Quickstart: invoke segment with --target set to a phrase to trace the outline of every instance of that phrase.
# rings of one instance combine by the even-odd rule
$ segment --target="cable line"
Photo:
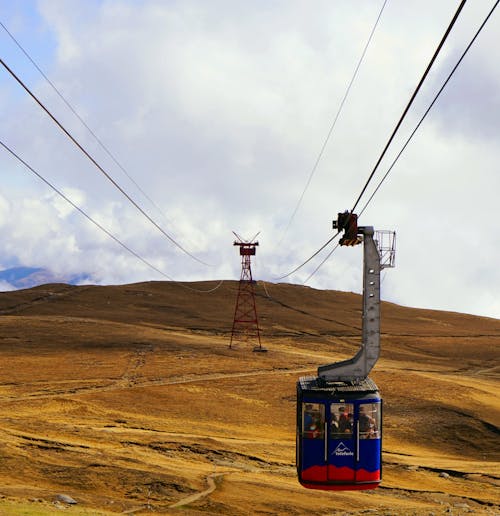
[[[487,16],[466,48],[457,62],[449,74],[447,78],[435,96],[433,100],[408,138],[404,145],[395,158],[385,174],[382,178],[366,203],[360,212],[359,216],[363,213],[379,189],[382,184],[389,174],[398,160],[417,131],[441,94],[447,85],[453,75],[484,27],[496,8],[500,0],[497,0]]]
[[[46,113],[64,133],[85,155],[96,167],[136,208],[151,223],[167,238],[177,247],[194,260],[204,265],[209,265],[198,258],[188,251],[173,238],[146,213],[133,199],[99,164],[56,118],[34,94],[3,60],[0,57],[0,63]]]
[[[181,282],[176,281],[148,261],[121,241],[89,215],[81,208],[77,205],[61,191],[40,174],[2,141],[0,139],[0,145],[6,150],[29,170],[79,212],[92,223],[123,248],[153,270],[174,283],[189,290],[205,293],[209,293],[218,289],[222,285],[223,281],[222,279],[215,288],[206,291],[193,288]]]
[[[44,78],[60,98],[90,133],[99,145],[137,188],[142,194],[161,215],[167,220],[167,217],[157,204],[152,200],[127,171],[100,139],[62,94],[55,85],[43,71],[39,66],[2,22],[0,21],[1,26],[27,58]]]
[[[338,248],[340,244],[338,242],[332,249],[329,253],[320,263],[313,271],[303,282],[304,286],[316,273],[329,259],[333,253]]]
[[[427,67],[406,107],[381,154],[356,201],[351,210],[351,214],[353,213],[365,191],[373,177],[379,165],[386,153],[405,117],[415,98],[427,76],[440,51],[465,4],[467,0],[462,0],[446,31],[434,53],[434,54]]]
[[[340,233],[340,231],[339,231],[332,237],[321,247],[312,255],[305,261],[294,269],[288,273],[277,278],[274,279],[279,280],[280,280],[290,276],[291,275],[296,272],[309,262],[315,257],[337,237]]]
[[[310,173],[305,186],[303,190],[287,225],[283,233],[282,241],[294,219],[301,204],[318,166],[339,117],[341,113],[352,86],[355,80],[378,24],[386,4],[388,0],[384,0],[383,4],[360,57],[354,72],[348,85],[333,121],[321,148],[318,156]]]

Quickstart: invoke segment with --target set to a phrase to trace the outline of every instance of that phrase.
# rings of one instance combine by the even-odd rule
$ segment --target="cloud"
[[[453,2],[425,3],[417,7],[388,3],[346,105],[296,216],[290,220],[380,8],[372,2],[318,2],[313,9],[304,2],[114,2],[62,2],[40,1],[37,22],[53,41],[52,54],[43,56],[48,75],[159,209],[151,204],[73,116],[42,78],[30,78],[30,84],[54,113],[112,176],[173,238],[212,267],[202,266],[170,243],[81,154],[31,100],[0,82],[0,99],[7,113],[0,124],[2,135],[27,161],[123,242],[177,280],[239,278],[240,259],[232,244],[234,230],[248,239],[260,230],[254,277],[271,280],[286,274],[310,256],[332,236],[331,222],[338,212],[352,207],[456,8]],[[500,251],[495,227],[498,150],[498,52],[493,41],[499,21],[492,19],[484,36],[478,42],[361,218],[361,223],[398,231],[397,269],[387,272],[383,287],[384,295],[403,303],[500,316],[497,306],[489,300],[500,284],[493,257]],[[102,233],[2,151],[0,166],[9,183],[0,200],[0,230],[6,258],[62,272],[90,274],[97,283],[115,283],[162,278]],[[464,14],[369,190],[369,194],[407,137],[484,14],[480,8],[469,8]],[[360,250],[340,249],[308,282],[313,287],[361,291]],[[305,281],[325,254],[286,280]],[[433,19],[421,14],[432,4]],[[19,54],[13,64],[23,62]]]
[[[16,289],[14,286],[7,282],[2,280],[0,280],[0,292],[6,292],[16,290]]]
[[[500,121],[496,115],[500,110],[500,94],[497,88],[500,78],[500,74],[496,68],[489,63],[479,62],[483,59],[479,58],[463,66],[465,69],[460,71],[451,83],[438,108],[438,117],[442,130],[453,131],[460,134],[480,144],[485,141],[495,142],[500,132]],[[500,58],[498,54],[495,59]]]

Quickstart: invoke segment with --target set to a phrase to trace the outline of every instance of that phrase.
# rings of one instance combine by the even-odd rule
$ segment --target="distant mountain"
[[[15,289],[25,289],[44,284],[51,283],[81,284],[89,279],[87,275],[83,274],[70,276],[58,275],[44,268],[36,268],[20,266],[7,269],[0,271],[0,282],[4,282],[9,284]]]

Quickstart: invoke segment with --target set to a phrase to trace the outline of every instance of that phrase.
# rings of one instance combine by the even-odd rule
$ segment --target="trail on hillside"
[[[194,502],[209,495],[216,489],[217,485],[215,479],[222,477],[228,473],[213,473],[208,475],[206,479],[208,486],[206,490],[194,494],[182,499],[179,501],[169,506],[171,508],[176,508],[184,506]]]
[[[51,392],[47,392],[19,395],[14,394],[5,396],[0,395],[0,399],[5,402],[14,401],[40,399],[48,399],[57,396],[74,396],[91,393],[117,390],[127,388],[157,386],[163,386],[181,384],[202,382],[256,376],[296,374],[312,373],[317,370],[315,368],[307,367],[291,369],[284,368],[276,369],[260,369],[252,371],[228,373],[212,373],[187,375],[165,379],[140,379],[127,375],[110,384],[75,387],[71,387],[67,389],[58,389]],[[30,384],[23,384],[24,387]]]

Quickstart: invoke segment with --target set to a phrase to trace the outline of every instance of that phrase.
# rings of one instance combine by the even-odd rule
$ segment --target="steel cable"
[[[303,263],[288,273],[279,277],[275,278],[276,280],[280,280],[290,276],[291,275],[296,272],[310,261],[315,257],[333,241],[340,233],[341,232],[338,232],[332,237],[321,247]]]

